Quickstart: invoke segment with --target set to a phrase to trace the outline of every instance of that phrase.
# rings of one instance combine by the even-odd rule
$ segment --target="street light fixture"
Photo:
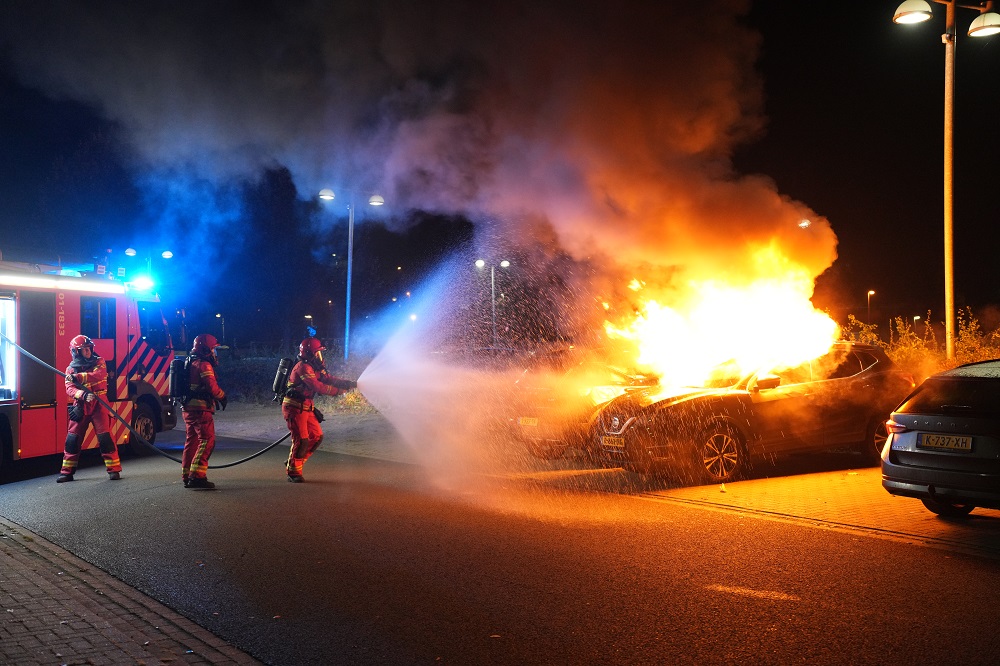
[[[490,267],[491,291],[491,311],[492,333],[493,345],[496,349],[498,342],[496,323],[496,306],[495,283],[495,265],[491,264]],[[480,269],[485,268],[486,261],[482,259],[477,259],[475,263],[476,267]],[[510,266],[509,260],[503,260],[498,264],[502,268],[506,268]]]
[[[985,37],[1000,32],[1000,15],[992,12],[993,0],[974,6],[960,4],[954,0],[932,0],[946,6],[946,32],[941,36],[945,47],[944,170],[944,240],[946,352],[948,360],[955,357],[955,330],[953,243],[953,144],[954,63],[956,41],[955,8],[959,7],[976,10],[981,13],[970,26],[968,34],[974,37]],[[926,21],[932,17],[931,5],[925,0],[907,0],[899,5],[893,17],[894,23],[911,24]]]
[[[225,317],[220,313],[216,313],[215,317],[220,319],[222,343],[225,344],[226,337],[225,332]]]
[[[866,324],[870,324],[871,316],[871,309],[870,305],[871,301],[871,297],[877,293],[873,290],[869,290],[867,293],[867,315]]]
[[[348,191],[349,201],[348,250],[345,308],[344,358],[346,363],[349,353],[350,318],[351,304],[352,280],[353,250],[354,222],[355,209],[353,192]],[[323,188],[318,195],[320,199],[326,201],[334,201],[336,194],[331,188]],[[384,198],[377,194],[372,194],[367,201],[370,206],[380,206],[385,204]]]

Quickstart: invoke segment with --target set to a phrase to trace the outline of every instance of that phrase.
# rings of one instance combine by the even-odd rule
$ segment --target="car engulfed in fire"
[[[712,378],[697,387],[656,386],[622,395],[600,408],[593,425],[603,462],[641,473],[665,473],[693,483],[720,483],[739,479],[757,460],[772,460],[779,455],[851,447],[858,450],[874,463],[887,437],[885,422],[892,409],[913,389],[913,378],[899,369],[879,347],[839,341],[824,356],[796,367],[738,376],[726,366],[720,366]]]
[[[525,367],[516,381],[509,418],[510,431],[514,438],[522,442],[533,456],[546,460],[560,459],[571,450],[583,453],[587,458],[600,459],[592,427],[593,418],[600,406],[625,392],[658,384],[658,377],[640,371],[627,361],[626,353],[570,348],[537,356]]]

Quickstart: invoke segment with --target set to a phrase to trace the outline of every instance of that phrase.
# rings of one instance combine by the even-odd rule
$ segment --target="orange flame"
[[[671,308],[652,298],[646,301],[635,320],[620,328],[606,321],[605,329],[609,336],[632,340],[638,347],[639,363],[652,369],[668,385],[699,385],[711,377],[714,370],[723,364],[736,373],[791,367],[823,355],[839,337],[839,327],[826,313],[816,310],[811,302],[814,281],[807,272],[797,268],[769,247],[758,252],[755,260],[764,263],[773,277],[759,278],[747,284],[734,284],[713,280],[689,283],[684,295]]]

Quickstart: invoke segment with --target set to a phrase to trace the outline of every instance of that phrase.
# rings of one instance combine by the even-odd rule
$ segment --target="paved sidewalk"
[[[0,663],[22,666],[60,664],[257,664],[261,663],[151,598],[29,531],[0,517]]]

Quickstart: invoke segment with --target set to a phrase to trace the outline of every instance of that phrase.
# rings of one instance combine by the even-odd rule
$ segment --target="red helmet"
[[[317,338],[310,337],[305,339],[300,343],[299,350],[299,356],[304,359],[308,360],[314,358],[318,358],[322,360],[321,352],[326,349],[322,342]]]
[[[211,356],[215,348],[219,346],[217,339],[212,334],[200,334],[194,338],[191,353],[198,356],[205,357]]]
[[[70,349],[74,358],[80,355],[84,347],[89,347],[89,348],[93,354],[94,348],[94,343],[90,337],[81,334],[74,337],[70,342]]]

